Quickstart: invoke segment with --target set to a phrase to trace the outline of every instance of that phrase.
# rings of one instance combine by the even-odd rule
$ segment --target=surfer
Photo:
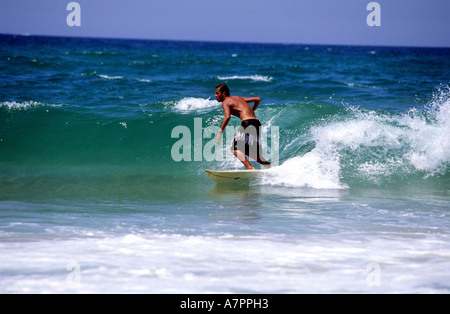
[[[260,133],[261,123],[254,113],[261,101],[261,97],[255,97],[247,98],[236,96],[230,96],[230,90],[226,84],[219,84],[215,90],[215,96],[218,102],[222,102],[222,106],[224,111],[225,117],[216,140],[219,145],[223,133],[231,119],[231,115],[241,118],[241,126],[236,135],[231,149],[233,153],[245,166],[249,170],[256,170],[251,164],[247,158],[247,156],[255,160],[266,167],[267,169],[272,168],[271,164],[262,157],[262,148],[260,138]],[[253,108],[248,104],[253,103]]]

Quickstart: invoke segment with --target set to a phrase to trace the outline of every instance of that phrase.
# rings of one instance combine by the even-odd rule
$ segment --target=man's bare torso
[[[251,119],[257,119],[253,109],[249,104],[244,97],[234,96],[230,96],[223,102],[223,106],[227,106],[229,108],[231,115],[238,117],[243,121]]]

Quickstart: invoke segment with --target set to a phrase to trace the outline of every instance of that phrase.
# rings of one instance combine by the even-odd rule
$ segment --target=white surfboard
[[[256,178],[264,172],[264,170],[239,170],[225,171],[221,171],[205,170],[207,175],[213,180],[218,183],[225,183],[229,182],[242,181],[254,179]]]

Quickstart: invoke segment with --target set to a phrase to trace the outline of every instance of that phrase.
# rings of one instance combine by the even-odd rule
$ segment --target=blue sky
[[[412,46],[431,46],[450,47],[450,0],[379,0],[381,11],[381,27],[368,27],[366,20],[368,15],[367,6],[373,0],[228,0],[224,1],[204,0],[0,0],[0,33],[89,37],[219,41],[318,44],[369,45]],[[81,7],[81,27],[69,27],[65,21],[70,12],[65,9],[70,1],[77,1]]]

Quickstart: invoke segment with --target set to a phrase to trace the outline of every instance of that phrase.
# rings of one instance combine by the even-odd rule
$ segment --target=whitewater
[[[211,43],[8,36],[0,34],[0,293],[414,293],[450,293],[450,172],[450,62],[448,49]],[[240,184],[216,184],[206,176],[204,169],[242,169],[242,165],[230,152],[230,143],[224,143],[222,160],[194,159],[196,148],[205,148],[215,137],[205,131],[221,126],[224,110],[214,97],[215,85],[226,82],[234,95],[263,98],[256,112],[266,133],[265,146],[270,150],[279,141],[279,164],[258,179]],[[191,161],[172,159],[173,146],[181,139],[171,136],[178,127],[193,136],[187,151],[192,157]],[[232,118],[230,138],[241,122]],[[273,128],[280,130],[275,138]]]

